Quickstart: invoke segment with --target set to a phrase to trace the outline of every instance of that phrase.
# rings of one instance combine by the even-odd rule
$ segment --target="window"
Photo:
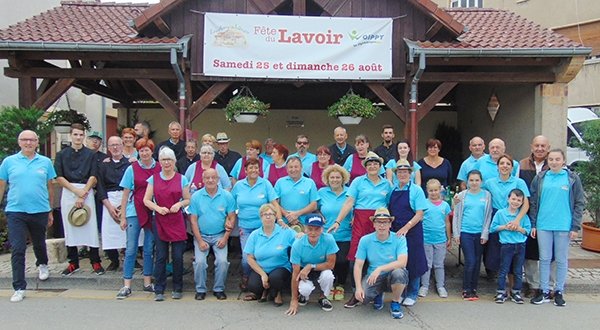
[[[450,0],[450,7],[452,8],[461,7],[466,8],[473,7],[482,8],[483,6],[483,0]]]

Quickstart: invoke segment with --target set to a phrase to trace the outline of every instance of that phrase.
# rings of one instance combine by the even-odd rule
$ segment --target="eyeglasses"
[[[261,216],[268,217],[273,217],[277,214],[273,213],[261,213]]]
[[[200,154],[205,155],[211,155],[214,153],[210,152],[200,152]]]
[[[158,161],[163,162],[174,162],[174,160],[172,159],[161,159]]]
[[[296,144],[301,145],[309,145],[309,142],[307,141],[297,141]]]
[[[108,146],[108,147],[112,147],[113,148],[122,146],[122,144],[111,144],[109,145]]]
[[[378,225],[382,226],[384,225],[388,225],[392,222],[388,221],[374,221],[374,223],[373,221],[374,225]]]
[[[31,139],[25,138],[22,138],[18,139],[19,141],[24,142],[28,142],[33,143],[38,141],[38,139]]]

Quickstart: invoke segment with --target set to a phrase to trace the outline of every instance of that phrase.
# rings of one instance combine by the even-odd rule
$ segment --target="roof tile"
[[[178,39],[173,37],[153,38],[137,37],[137,32],[129,26],[129,21],[139,16],[141,12],[148,8],[149,4],[140,4],[104,2],[105,3],[74,1],[63,1],[60,6],[30,18],[0,31],[0,41],[6,41],[78,43],[118,44],[176,43]]]
[[[416,43],[421,47],[428,48],[477,49],[485,48],[490,49],[523,48],[565,48],[582,47],[581,45],[558,33],[540,26],[514,13],[505,10],[473,8],[445,9],[454,19],[465,26],[465,31],[455,41],[443,42],[421,40]]]

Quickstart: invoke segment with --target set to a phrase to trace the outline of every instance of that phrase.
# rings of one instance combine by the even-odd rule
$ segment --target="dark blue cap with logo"
[[[323,217],[319,214],[313,213],[306,215],[306,220],[305,222],[307,226],[312,226],[323,227],[325,223]]]

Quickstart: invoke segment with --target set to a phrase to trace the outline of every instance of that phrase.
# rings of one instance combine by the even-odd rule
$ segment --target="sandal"
[[[276,307],[279,307],[283,305],[283,300],[280,293],[273,298],[273,302]]]
[[[239,288],[244,292],[246,292],[247,291],[248,277],[249,276],[242,276],[241,283],[240,281]]]
[[[257,298],[255,294],[254,293],[250,293],[246,295],[243,300],[246,301],[253,301],[257,300]]]

